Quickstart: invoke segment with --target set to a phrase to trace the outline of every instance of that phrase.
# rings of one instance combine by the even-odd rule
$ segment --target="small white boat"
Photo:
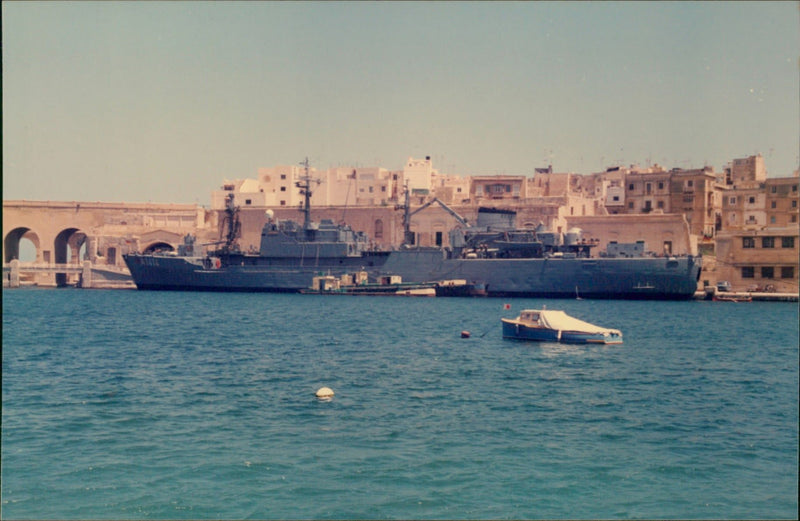
[[[622,333],[616,329],[605,328],[591,324],[567,315],[564,311],[543,309],[539,310],[530,309],[521,311],[520,315],[514,319],[502,318],[503,338],[522,340],[557,342],[583,344],[588,343],[611,344],[622,344]]]

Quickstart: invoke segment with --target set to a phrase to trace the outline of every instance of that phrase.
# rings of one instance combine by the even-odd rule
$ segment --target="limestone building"
[[[716,263],[714,276],[718,280],[729,280],[734,288],[739,290],[768,288],[775,291],[797,293],[800,279],[798,254],[800,245],[800,225],[798,219],[798,186],[800,179],[796,170],[793,177],[767,178],[762,156],[758,155],[732,161],[725,171],[725,184],[721,192],[722,205],[716,238]]]

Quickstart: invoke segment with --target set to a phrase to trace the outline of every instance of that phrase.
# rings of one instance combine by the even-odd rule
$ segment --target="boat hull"
[[[314,276],[325,274],[339,276],[359,270],[367,271],[372,279],[388,274],[401,276],[404,282],[433,282],[448,279],[462,279],[483,283],[489,296],[567,298],[654,299],[682,300],[692,298],[696,290],[701,268],[701,258],[691,256],[674,258],[656,257],[626,258],[476,259],[448,259],[443,249],[420,249],[377,252],[362,257],[289,259],[272,259],[256,256],[233,256],[217,267],[205,267],[202,258],[169,255],[129,254],[124,256],[137,288],[145,290],[171,290],[297,292],[310,287]]]

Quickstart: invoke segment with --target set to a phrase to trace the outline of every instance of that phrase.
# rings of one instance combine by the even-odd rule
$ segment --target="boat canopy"
[[[619,330],[600,327],[572,317],[560,310],[539,310],[541,325],[550,329],[565,331],[578,331],[590,333],[595,333],[622,334]]]

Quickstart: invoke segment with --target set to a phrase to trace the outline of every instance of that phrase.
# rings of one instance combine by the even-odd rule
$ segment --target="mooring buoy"
[[[333,390],[327,387],[323,387],[319,389],[318,389],[315,394],[317,398],[326,398],[331,399],[334,395],[334,394]]]
[[[461,331],[461,338],[470,338],[470,332],[465,330],[463,331]]]

